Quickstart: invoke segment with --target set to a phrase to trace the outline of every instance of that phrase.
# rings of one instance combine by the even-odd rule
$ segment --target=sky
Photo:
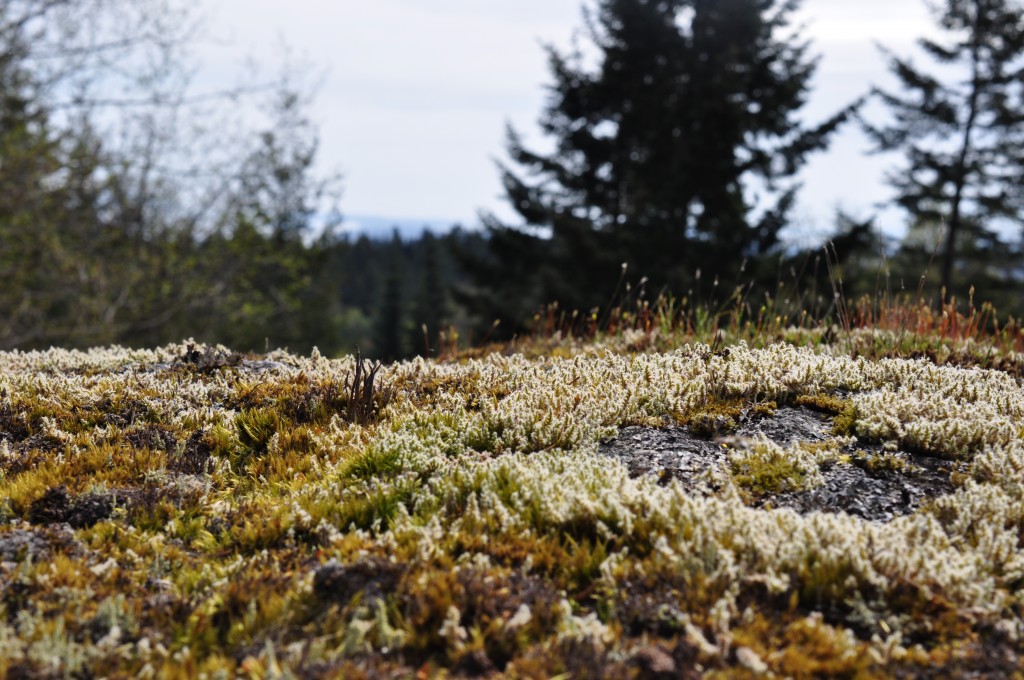
[[[340,208],[352,223],[369,217],[475,225],[481,209],[508,218],[495,161],[504,158],[505,126],[511,123],[534,148],[545,148],[537,124],[550,80],[542,43],[566,48],[582,24],[580,0],[200,0],[212,44],[202,56],[204,70],[223,74],[248,54],[267,67],[280,57],[283,43],[322,80],[310,110],[321,134],[320,169],[342,172],[345,186]],[[809,123],[822,120],[877,84],[891,85],[876,42],[902,55],[914,54],[914,39],[935,33],[924,0],[804,0],[798,19],[821,59],[805,115]],[[864,155],[870,145],[852,125],[835,138],[829,150],[813,157],[801,176],[803,185],[790,236],[797,241],[829,230],[838,206],[860,218],[876,214],[886,232],[900,232],[904,218],[894,210],[879,211],[875,206],[891,195],[881,178],[900,158]]]

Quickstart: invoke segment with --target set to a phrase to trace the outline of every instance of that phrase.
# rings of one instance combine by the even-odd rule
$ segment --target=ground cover
[[[231,677],[716,677],[951,677],[1005,676],[1024,672],[1024,402],[1017,353],[981,343],[928,344],[911,359],[882,331],[799,331],[759,346],[718,333],[710,344],[676,342],[648,327],[581,342],[550,337],[531,345],[376,367],[355,358],[297,357],[281,351],[256,358],[191,343],[146,350],[107,349],[0,354],[0,674],[9,677]]]

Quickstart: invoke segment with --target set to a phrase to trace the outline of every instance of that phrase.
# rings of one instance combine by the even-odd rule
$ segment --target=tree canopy
[[[496,318],[521,323],[540,305],[552,301],[583,310],[609,302],[624,264],[635,278],[646,277],[649,288],[685,295],[701,278],[733,281],[747,265],[746,276],[756,277],[766,255],[776,252],[798,184],[795,178],[810,152],[824,148],[831,133],[852,113],[849,106],[815,127],[805,127],[798,114],[806,102],[816,59],[809,54],[809,45],[790,24],[796,1],[722,0],[602,0],[584,11],[588,50],[578,47],[567,55],[547,46],[552,82],[539,127],[555,146],[549,154],[530,150],[516,131],[509,128],[507,150],[512,163],[499,163],[508,202],[519,218],[510,224],[489,213],[483,217],[491,243],[490,257],[467,263],[475,275],[476,288],[462,292],[486,324]]]
[[[878,151],[899,151],[905,162],[887,176],[896,202],[911,218],[911,237],[905,245],[919,253],[919,261],[937,248],[921,239],[928,231],[940,235],[941,286],[947,293],[964,292],[967,286],[977,286],[989,296],[1012,281],[1012,247],[999,236],[1008,227],[1018,235],[1024,220],[1024,194],[1021,190],[1021,177],[1024,173],[1024,8],[1014,0],[949,0],[933,9],[936,22],[945,34],[946,40],[919,39],[918,45],[932,62],[931,72],[919,67],[912,60],[884,50],[890,70],[899,82],[899,92],[876,88],[875,93],[892,115],[886,123],[865,125]]]

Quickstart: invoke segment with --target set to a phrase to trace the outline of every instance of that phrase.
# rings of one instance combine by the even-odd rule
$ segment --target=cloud
[[[582,25],[580,0],[525,0],[494,2],[471,0],[381,0],[337,3],[308,0],[203,0],[221,35],[237,36],[237,53],[248,51],[271,61],[275,55],[267,49],[279,35],[309,60],[330,70],[316,104],[315,117],[321,124],[323,166],[346,169],[346,189],[342,207],[346,213],[379,214],[410,218],[433,215],[470,222],[479,208],[502,210],[501,187],[492,159],[503,155],[505,122],[512,121],[532,145],[540,139],[535,123],[544,104],[549,76],[542,41],[566,48]],[[885,78],[884,64],[873,43],[879,40],[901,53],[910,50],[915,37],[931,31],[925,3],[887,0],[806,0],[794,23],[806,25],[813,52],[823,56],[807,113],[809,121],[824,117],[863,93],[869,84]],[[861,162],[859,144],[843,143],[832,153],[811,161],[801,202],[803,212],[828,219],[837,200],[852,201],[850,176],[835,176],[835,167],[860,170],[857,194],[874,198],[881,194],[877,165]]]

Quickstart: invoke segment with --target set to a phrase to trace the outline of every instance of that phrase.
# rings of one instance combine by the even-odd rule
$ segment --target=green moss
[[[821,412],[837,415],[843,412],[850,404],[849,400],[830,395],[817,393],[819,394],[801,394],[796,396],[794,400],[794,404],[805,406]]]
[[[738,427],[737,421],[734,417],[722,413],[702,412],[689,417],[688,424],[690,431],[697,436],[709,439],[721,435],[726,435],[735,432]]]
[[[0,558],[6,586],[0,598],[0,676],[81,675],[407,677],[415,676],[646,677],[670,662],[678,675],[701,665],[707,677],[748,677],[761,668],[780,677],[866,677],[1014,673],[1016,648],[1007,636],[1019,622],[1019,528],[1019,388],[990,374],[934,373],[926,362],[887,362],[883,368],[775,345],[761,354],[735,345],[728,355],[729,376],[707,374],[726,357],[704,348],[661,355],[636,354],[654,348],[673,349],[668,338],[653,334],[602,347],[549,342],[542,360],[496,355],[462,363],[412,362],[373,372],[373,394],[351,411],[354,377],[352,360],[286,358],[281,368],[255,376],[242,360],[202,371],[188,365],[125,373],[123,356],[106,368],[64,372],[56,360],[41,374],[30,356],[0,356],[10,367],[0,373]],[[986,446],[984,473],[949,497],[891,525],[869,525],[849,516],[765,512],[775,494],[805,489],[819,479],[817,466],[839,458],[872,471],[904,472],[905,458],[830,442],[782,448],[726,438],[732,484],[704,496],[675,483],[662,486],[592,452],[605,432],[624,423],[661,424],[666,412],[707,438],[732,433],[745,420],[772,416],[778,399],[834,414],[835,431],[850,436],[875,425],[846,400],[824,394],[916,384],[922,374],[942,389],[916,407],[932,416],[966,401],[1009,421],[1010,447]],[[963,447],[975,457],[997,428],[985,422]],[[813,375],[813,385],[791,384],[793,375]],[[924,437],[942,430],[918,425]]]
[[[243,450],[238,460],[243,461],[247,458],[265,453],[271,439],[285,424],[277,411],[269,408],[259,408],[242,411],[235,419],[235,424],[238,430],[238,440]]]
[[[743,401],[737,400],[729,401],[713,401],[703,407],[698,411],[686,415],[682,420],[694,435],[709,439],[717,436],[730,434],[736,431],[744,409]]]
[[[359,494],[350,494],[330,512],[329,519],[337,526],[343,528],[373,529],[379,531],[387,530],[397,515],[401,506],[408,511],[419,483],[413,481],[405,481],[389,487],[371,484],[359,490]]]
[[[856,407],[852,404],[848,403],[842,409],[833,419],[832,433],[837,436],[851,436],[855,434],[855,427],[858,415]]]
[[[849,462],[856,466],[871,472],[880,472],[884,471],[899,472],[906,472],[912,467],[905,458],[886,452],[882,452],[878,453],[860,450],[856,450],[853,454],[849,456]]]
[[[730,466],[733,481],[752,498],[759,498],[779,493],[801,489],[808,473],[782,451],[773,451],[764,455],[746,457],[740,462],[733,462]]]
[[[353,477],[364,480],[379,479],[394,479],[401,471],[401,450],[397,448],[372,448],[358,455],[347,464],[342,473],[342,477]]]

